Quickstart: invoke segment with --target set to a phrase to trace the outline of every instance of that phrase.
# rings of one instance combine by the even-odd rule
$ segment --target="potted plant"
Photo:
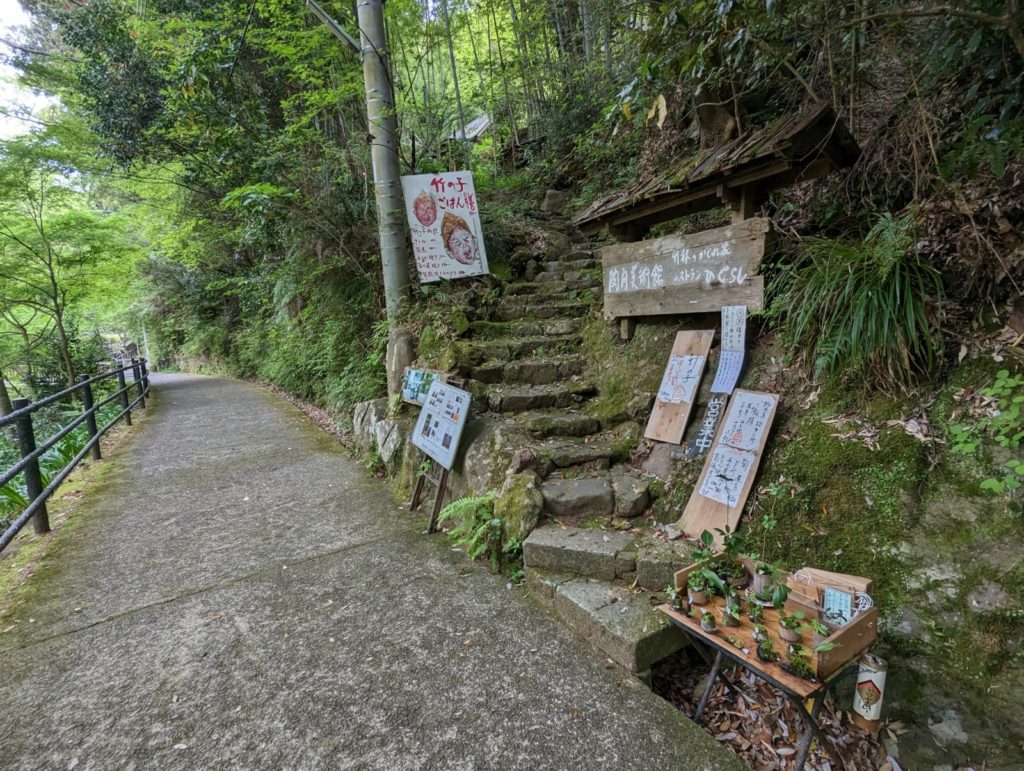
[[[781,575],[780,564],[777,562],[769,563],[759,562],[756,566],[752,581],[752,586],[756,595],[764,594],[771,587],[780,581]]]
[[[722,611],[722,620],[724,625],[728,627],[738,627],[740,624],[740,617],[738,608],[732,608],[727,604]]]
[[[727,526],[723,528],[716,528],[716,532],[721,535],[723,544],[722,555],[718,562],[718,572],[724,581],[734,587],[743,587],[749,580],[748,572],[742,560],[742,556],[746,550],[747,545],[746,538],[738,533],[734,532]]]
[[[792,614],[781,613],[779,620],[779,637],[783,640],[789,642],[799,642],[802,636],[804,615],[801,611],[797,611]]]
[[[705,632],[712,634],[716,632],[717,626],[714,615],[708,611],[704,611],[701,615],[701,627]]]
[[[810,655],[805,647],[798,645],[791,645],[788,660],[784,667],[788,671],[795,676],[810,680],[815,679],[815,671],[810,661]]]
[[[666,589],[669,597],[669,604],[673,611],[682,612],[685,610],[684,606],[683,591],[679,588],[673,585],[669,585]]]
[[[756,653],[760,660],[769,663],[777,661],[778,655],[775,651],[771,639],[766,637],[765,639],[759,642]]]
[[[763,619],[764,607],[755,602],[753,603],[749,603],[748,608],[748,616],[751,622],[755,624],[760,624]]]
[[[767,629],[762,623],[754,623],[752,630],[752,639],[757,643],[761,643],[767,640],[770,640]]]
[[[698,568],[690,573],[688,577],[687,584],[688,601],[692,605],[703,605],[707,604],[708,581],[703,569]]]
[[[809,622],[813,632],[813,644],[815,648],[825,642],[826,638],[830,636],[831,630],[823,623],[817,619],[813,619]]]

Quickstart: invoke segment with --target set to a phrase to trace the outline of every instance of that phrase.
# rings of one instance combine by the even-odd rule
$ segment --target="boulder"
[[[533,471],[525,471],[508,476],[496,499],[494,512],[496,517],[503,521],[507,537],[524,540],[536,526],[543,510],[544,501],[539,489],[539,479]]]
[[[401,392],[402,381],[405,368],[411,365],[416,357],[416,346],[413,336],[408,331],[401,329],[394,329],[389,336],[386,358],[387,386],[389,397]]]
[[[569,193],[566,191],[555,190],[551,189],[546,191],[542,207],[542,211],[554,214],[561,213],[567,205],[569,201]]]

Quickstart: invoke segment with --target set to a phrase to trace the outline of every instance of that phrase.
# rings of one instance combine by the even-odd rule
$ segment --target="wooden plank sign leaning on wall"
[[[725,305],[745,305],[751,311],[762,309],[764,302],[764,279],[756,275],[765,251],[771,221],[765,218],[752,218],[724,227],[683,236],[675,235],[634,243],[612,244],[601,249],[604,272],[604,316],[610,320],[632,317],[717,312]]]
[[[681,442],[699,385],[704,373],[706,361],[714,336],[714,330],[678,331],[654,406],[645,433],[645,438],[675,444]]]
[[[705,530],[711,531],[728,526],[732,530],[736,530],[744,506],[751,490],[778,404],[778,396],[773,394],[736,389],[703,469],[678,525],[688,537],[697,537]],[[716,533],[715,541],[721,547],[723,537]]]

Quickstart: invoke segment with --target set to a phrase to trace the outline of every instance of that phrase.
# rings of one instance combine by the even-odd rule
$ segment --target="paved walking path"
[[[82,501],[0,627],[0,753],[2,768],[523,768],[742,769],[740,764],[676,710],[603,661],[520,591],[453,556],[441,537],[422,536],[423,518],[403,512],[384,484],[369,478],[344,450],[288,403],[249,384],[214,378],[156,376],[153,413],[108,463],[100,485]]]

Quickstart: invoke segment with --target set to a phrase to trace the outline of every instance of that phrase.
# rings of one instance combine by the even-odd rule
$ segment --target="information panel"
[[[435,379],[431,385],[413,432],[412,444],[449,471],[452,467],[463,429],[468,418],[471,394]]]

